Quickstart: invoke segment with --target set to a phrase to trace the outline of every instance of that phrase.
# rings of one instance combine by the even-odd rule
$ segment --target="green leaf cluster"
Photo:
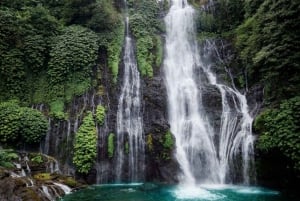
[[[258,144],[258,148],[262,150],[267,152],[274,149],[278,149],[287,157],[294,162],[296,169],[300,170],[300,97],[299,96],[286,100],[281,103],[279,108],[268,109],[263,112],[256,118],[254,126],[256,130],[261,133],[259,137]]]
[[[170,131],[167,131],[164,137],[164,141],[163,144],[164,148],[168,149],[172,149],[174,146],[174,140],[172,135]]]
[[[76,134],[75,138],[74,151],[73,162],[76,167],[78,172],[86,174],[89,172],[94,163],[97,153],[97,136],[96,129],[92,113],[88,112],[84,119],[82,124],[79,128],[78,132]]]
[[[95,61],[97,57],[98,46],[97,43],[97,35],[94,33],[82,27],[78,26],[70,26],[65,29],[63,34],[55,38],[56,42],[52,44],[52,48],[50,54],[50,58],[48,74],[50,78],[50,83],[53,85],[60,84],[73,79],[69,76],[75,72],[82,72],[82,79],[89,77],[91,72],[92,66],[95,65]]]
[[[172,134],[170,130],[168,130],[164,135],[164,136],[159,139],[159,141],[163,149],[162,150],[159,157],[165,160],[169,160],[171,159],[171,155],[175,145],[174,139]]]
[[[30,144],[35,143],[39,143],[42,137],[45,135],[48,128],[48,122],[45,117],[42,113],[36,110],[30,108],[24,107],[20,107],[14,100],[9,102],[4,102],[0,103],[0,142],[12,144],[18,142],[25,142]]]
[[[40,164],[44,163],[43,156],[40,154],[36,154],[35,156],[31,158],[31,161],[34,163]]]
[[[102,126],[103,125],[105,120],[106,110],[104,106],[100,105],[98,105],[96,109],[96,119],[98,124]]]
[[[237,28],[236,32],[237,36],[236,41],[236,45],[240,53],[243,63],[247,70],[250,84],[258,82],[265,84],[265,95],[268,100],[274,102],[293,97],[299,93],[300,81],[299,75],[300,63],[299,65],[300,55],[299,53],[300,49],[299,43],[300,39],[300,17],[298,14],[300,7],[300,2],[298,1],[280,0],[276,1],[268,0],[263,1],[253,1],[255,2],[246,1],[245,6],[247,9],[247,19]]]
[[[12,162],[14,160],[18,158],[18,155],[13,151],[15,150],[9,149],[4,149],[0,148],[0,167],[9,168],[13,168],[14,166]]]

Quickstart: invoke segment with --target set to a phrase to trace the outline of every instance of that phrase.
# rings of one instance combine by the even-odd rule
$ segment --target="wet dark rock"
[[[261,109],[263,105],[264,91],[263,86],[259,84],[252,86],[248,91],[246,95],[246,96],[251,113],[252,116],[256,116],[259,112]]]
[[[221,94],[218,88],[214,86],[210,85],[207,85],[205,88],[201,89],[202,93],[202,100],[203,108],[205,108],[205,110],[211,123],[211,126],[216,129],[220,127],[221,120],[220,118],[222,111],[222,99]]]

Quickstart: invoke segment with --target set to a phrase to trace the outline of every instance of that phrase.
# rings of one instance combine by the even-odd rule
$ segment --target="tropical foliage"
[[[24,107],[20,107],[14,100],[9,102],[4,102],[0,103],[0,142],[5,143],[17,145],[15,144],[20,143],[28,143],[30,144],[35,143],[39,143],[42,137],[46,134],[48,127],[48,122],[45,117],[42,113],[36,110],[30,108]]]
[[[89,112],[84,119],[82,124],[76,134],[75,139],[74,150],[73,163],[74,163],[76,167],[78,172],[82,173],[87,174],[93,165],[97,154],[97,136],[96,129],[92,113],[90,112]]]
[[[17,159],[19,157],[13,150],[9,149],[4,149],[0,148],[0,167],[10,168],[14,167],[13,160]]]
[[[162,61],[162,56],[163,52],[161,39],[159,35],[163,30],[162,22],[159,19],[159,6],[156,0],[144,0],[140,1],[129,1],[129,8],[131,8],[130,17],[130,29],[132,33],[136,40],[137,56],[137,60],[140,72],[144,76],[153,77],[153,67],[159,67]]]
[[[98,124],[102,126],[103,125],[105,120],[106,110],[104,106],[100,105],[98,105],[96,109],[96,119]]]
[[[286,100],[281,103],[279,108],[272,109],[268,109],[261,113],[257,118],[255,122],[255,127],[261,134],[259,140],[258,147],[262,150],[267,152],[273,149],[278,149],[287,157],[291,159],[294,163],[296,169],[300,170],[300,107],[300,98],[299,96]]]

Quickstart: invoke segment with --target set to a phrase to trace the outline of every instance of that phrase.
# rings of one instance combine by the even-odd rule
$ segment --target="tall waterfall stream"
[[[144,174],[144,140],[141,107],[140,77],[134,52],[133,43],[129,33],[129,21],[127,16],[126,21],[126,34],[124,54],[124,67],[123,82],[119,102],[117,116],[117,146],[116,150],[117,154],[116,167],[116,180],[120,182],[124,180],[134,182],[142,179]],[[127,172],[127,175],[123,175]]]
[[[206,41],[199,50],[195,36],[194,23],[194,9],[188,4],[187,0],[171,0],[172,5],[169,12],[165,19],[167,35],[166,36],[166,56],[164,62],[165,79],[167,88],[169,109],[169,120],[172,132],[176,139],[176,157],[181,169],[181,174],[178,178],[182,184],[193,185],[200,183],[211,184],[222,184],[232,182],[232,174],[238,174],[229,170],[233,168],[233,163],[242,165],[235,171],[241,171],[242,183],[249,183],[249,171],[251,163],[253,159],[253,139],[251,128],[252,118],[249,114],[246,97],[233,87],[226,86],[218,82],[217,77],[211,69],[211,64],[205,59],[217,49],[212,41]],[[213,128],[212,123],[202,103],[203,97],[202,91],[208,85],[215,86],[219,90],[222,100],[222,111],[220,129]],[[202,72],[203,76],[197,76],[196,70]],[[234,104],[228,104],[231,100]]]

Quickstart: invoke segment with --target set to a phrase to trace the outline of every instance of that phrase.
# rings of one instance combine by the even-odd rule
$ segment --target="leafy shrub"
[[[86,116],[83,120],[83,122],[75,136],[74,152],[73,161],[76,167],[78,172],[87,174],[91,168],[94,163],[96,155],[97,155],[97,136],[95,124],[93,118],[92,112],[88,112]]]
[[[50,103],[50,115],[55,118],[58,119],[63,119],[65,118],[64,107],[64,101],[62,99],[58,99]]]
[[[1,167],[10,168],[14,167],[13,163],[11,162],[19,157],[18,156],[12,149],[4,149],[0,148],[0,165]]]
[[[164,137],[164,141],[163,144],[164,148],[168,149],[172,149],[174,145],[174,142],[173,137],[170,131],[167,131]]]
[[[34,163],[41,164],[44,162],[43,157],[41,154],[39,154],[35,155],[32,159],[31,157],[31,161]]]
[[[48,128],[48,122],[45,117],[42,113],[36,110],[29,108],[25,107],[21,109],[22,118],[21,116],[21,130],[20,128],[22,139],[27,143],[39,143],[42,137],[45,135]]]
[[[262,150],[267,152],[273,149],[278,149],[287,157],[292,160],[295,164],[296,169],[300,170],[300,96],[283,101],[278,109],[268,109],[263,112],[256,118],[254,126],[255,126],[255,129],[261,133],[259,137],[258,144],[258,148]]]
[[[36,143],[40,142],[41,138],[45,135],[48,128],[48,122],[45,117],[42,113],[36,110],[30,108],[24,107],[19,106],[16,101],[6,102],[0,103],[0,141],[4,143],[26,142],[27,143]]]
[[[104,106],[100,105],[98,105],[96,111],[96,118],[97,122],[99,125],[103,125],[104,123],[106,112],[106,110]]]
[[[91,73],[92,67],[95,63],[97,57],[98,47],[97,43],[98,39],[97,35],[89,30],[79,26],[71,26],[64,29],[64,34],[59,36],[55,39],[56,43],[53,44],[52,49],[50,53],[51,58],[49,63],[49,67],[48,74],[50,78],[51,85],[60,84],[70,80],[72,73],[77,72],[82,72],[84,77],[82,78],[88,78]]]
[[[0,141],[3,143],[16,141],[19,137],[21,126],[21,115],[18,106],[16,102],[2,102],[4,103],[0,103]]]

